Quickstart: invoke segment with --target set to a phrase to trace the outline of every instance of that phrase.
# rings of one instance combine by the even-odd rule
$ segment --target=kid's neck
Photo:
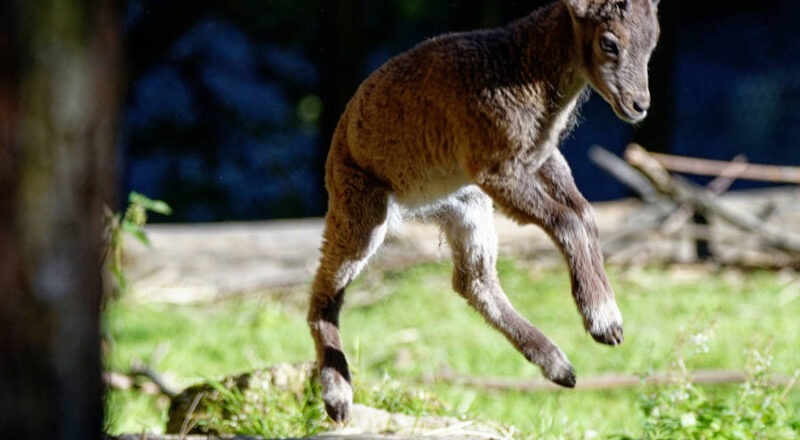
[[[587,84],[581,72],[579,48],[573,28],[572,18],[566,6],[559,1],[507,25],[513,34],[512,42],[518,47],[517,52],[521,55],[520,65],[523,71],[522,75],[532,82],[545,83],[548,89],[555,91],[562,97],[568,100],[580,93]]]

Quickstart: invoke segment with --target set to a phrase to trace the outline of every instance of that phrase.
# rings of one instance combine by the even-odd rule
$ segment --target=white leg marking
[[[623,319],[620,311],[614,299],[610,298],[601,303],[600,305],[589,311],[587,315],[591,321],[591,325],[589,332],[593,335],[600,335],[609,333],[615,328],[621,328],[623,324]],[[619,345],[616,341],[613,345]]]

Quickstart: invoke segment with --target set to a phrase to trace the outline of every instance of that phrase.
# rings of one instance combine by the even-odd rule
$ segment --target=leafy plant
[[[234,383],[209,380],[201,398],[202,411],[197,411],[190,417],[191,433],[255,436],[268,438],[301,437],[311,436],[331,427],[324,412],[319,381],[314,377],[309,377],[299,386],[282,387],[271,385],[242,386],[238,382]],[[421,391],[412,391],[386,376],[384,380],[371,386],[359,384],[355,398],[356,402],[384,410],[418,417],[444,413],[444,405],[433,396]]]
[[[122,257],[124,249],[124,237],[126,233],[144,245],[150,246],[151,244],[144,228],[147,223],[148,211],[164,215],[170,215],[172,211],[171,207],[163,201],[151,199],[137,192],[130,192],[128,199],[128,206],[124,213],[113,213],[106,207],[106,230],[107,250],[105,261],[108,272],[112,275],[115,282],[111,289],[111,295],[115,297],[125,293],[129,290],[129,284],[122,266]]]
[[[237,435],[260,436],[265,438],[288,437],[304,437],[318,434],[325,426],[325,414],[321,402],[321,390],[316,380],[307,380],[301,392],[297,392],[287,389],[252,389],[242,390],[237,387],[228,387],[220,382],[208,382],[215,392],[213,398],[205,399],[205,415],[198,419],[196,427],[200,432]]]
[[[644,439],[779,439],[792,439],[800,436],[786,397],[798,375],[785,387],[777,386],[772,380],[770,372],[773,357],[756,349],[750,349],[747,370],[747,379],[736,391],[733,397],[713,393],[692,383],[686,359],[708,352],[707,343],[709,339],[705,333],[696,333],[678,345],[689,345],[688,353],[678,353],[673,365],[675,372],[675,384],[642,396],[640,407],[644,417],[642,425]]]

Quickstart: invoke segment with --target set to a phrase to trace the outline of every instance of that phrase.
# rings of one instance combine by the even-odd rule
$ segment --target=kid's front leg
[[[605,273],[597,241],[596,228],[590,208],[579,210],[567,203],[577,201],[566,197],[566,190],[575,187],[570,175],[555,182],[550,179],[557,176],[552,174],[540,175],[540,170],[547,169],[546,165],[532,170],[521,161],[510,161],[490,170],[478,174],[475,179],[481,187],[505,213],[520,223],[535,223],[545,230],[560,250],[569,268],[573,297],[583,318],[585,328],[596,341],[610,345],[618,345],[623,341],[622,320]]]
[[[593,209],[577,188],[569,166],[560,151],[555,151],[538,171],[537,175],[548,195],[555,201],[575,212],[586,230],[586,241],[591,259],[591,271],[583,278],[576,274],[572,274],[573,284],[573,295],[583,317],[586,330],[599,342],[611,345],[617,345],[623,341],[622,326],[622,317],[615,300],[615,295],[605,271],[598,230]]]

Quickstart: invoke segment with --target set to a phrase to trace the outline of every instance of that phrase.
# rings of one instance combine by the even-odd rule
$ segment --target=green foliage
[[[654,440],[667,439],[793,439],[799,436],[787,396],[794,382],[784,388],[773,384],[770,371],[773,360],[771,355],[762,353],[757,349],[749,350],[747,373],[748,377],[745,383],[738,387],[733,396],[727,396],[693,384],[687,364],[690,359],[708,352],[708,337],[705,333],[699,332],[682,341],[681,345],[686,347],[677,357],[673,364],[674,385],[655,389],[641,398],[640,408],[643,414],[641,438]]]
[[[108,433],[125,433],[154,432],[155,427],[164,427],[167,421],[167,411],[170,402],[166,396],[156,396],[143,392],[139,389],[133,388],[125,390],[107,390],[104,401],[105,410],[104,431]]]
[[[129,289],[129,283],[122,267],[122,259],[124,248],[124,237],[126,233],[144,245],[150,246],[150,241],[144,228],[147,223],[147,213],[152,212],[164,215],[169,215],[173,212],[168,204],[159,200],[154,200],[136,192],[130,192],[128,200],[129,205],[124,213],[113,213],[106,208],[106,235],[107,249],[105,261],[107,269],[113,277],[115,284],[112,288],[111,297],[126,293]]]
[[[354,402],[394,413],[404,414],[418,417],[432,415],[449,415],[448,407],[433,394],[421,389],[415,389],[393,379],[386,373],[380,381],[371,383],[356,377]]]
[[[320,384],[316,379],[307,380],[301,394],[290,390],[241,390],[237,388],[232,389],[217,381],[209,382],[215,393],[214,399],[204,399],[205,415],[198,421],[196,426],[201,432],[250,436],[259,436],[268,438],[304,437],[314,435],[331,428],[322,404]],[[446,414],[445,406],[432,395],[421,390],[413,390],[386,376],[382,381],[370,384],[356,378],[356,389],[355,402],[391,412],[419,417],[429,415],[441,415]]]
[[[266,438],[291,437],[303,437],[318,434],[326,425],[326,418],[321,398],[321,389],[316,380],[308,380],[300,393],[285,389],[251,390],[243,391],[237,388],[229,388],[220,382],[212,380],[208,382],[214,390],[218,397],[210,400],[205,399],[206,415],[197,422],[197,427],[204,432],[251,436],[260,436]]]

